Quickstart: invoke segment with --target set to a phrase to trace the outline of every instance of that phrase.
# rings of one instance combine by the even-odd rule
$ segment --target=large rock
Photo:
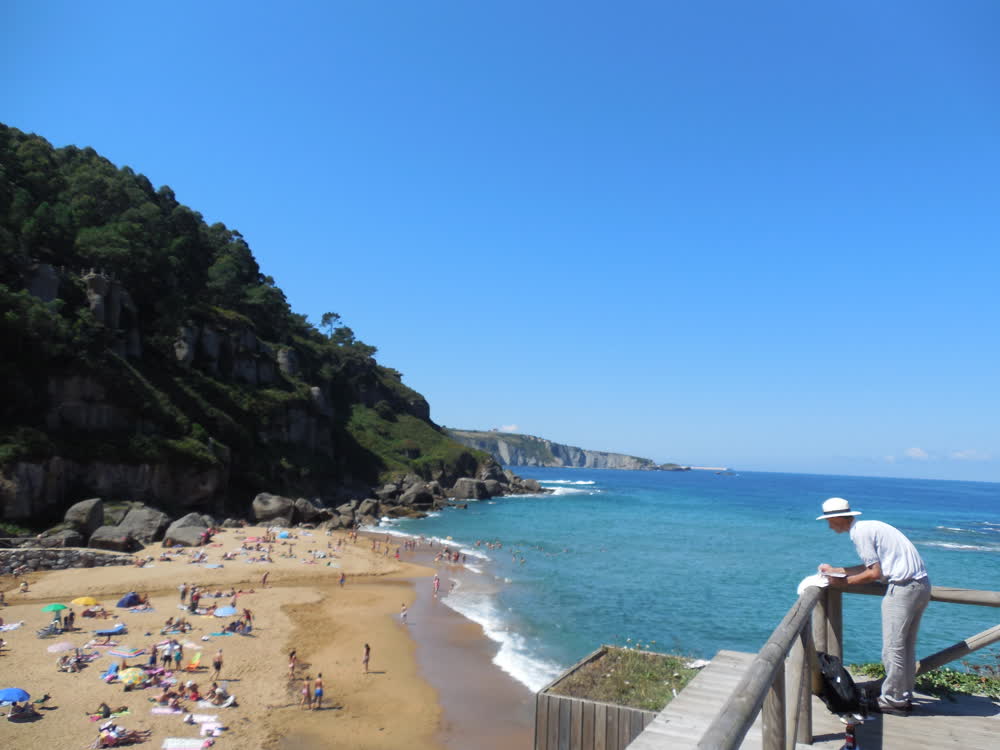
[[[102,498],[93,498],[73,504],[66,512],[64,520],[85,535],[89,536],[104,524],[104,510]]]
[[[485,482],[472,478],[462,478],[457,480],[451,492],[452,496],[458,499],[487,499],[489,495]]]
[[[85,541],[83,535],[75,529],[63,529],[50,535],[45,536],[43,540],[48,546],[75,547],[83,547]]]
[[[267,493],[260,493],[254,499],[252,503],[254,518],[259,521],[266,522],[274,521],[280,518],[290,522],[295,510],[295,502],[288,498]]]
[[[178,544],[185,546],[200,546],[204,540],[204,534],[208,527],[204,517],[197,513],[189,513],[176,521],[169,526],[164,535],[163,540],[164,546],[171,546]]]
[[[504,488],[499,481],[492,479],[488,479],[483,482],[489,497],[496,497],[502,495],[504,492]]]
[[[296,521],[300,523],[311,523],[316,521],[321,515],[320,509],[315,506],[312,502],[305,498],[299,498],[294,502],[295,516]]]
[[[388,483],[375,491],[375,496],[382,501],[386,501],[394,499],[399,494],[399,488],[396,484]]]
[[[356,512],[359,515],[363,516],[370,515],[374,516],[378,514],[379,506],[379,502],[374,499],[366,499],[361,503]]]
[[[132,552],[141,546],[127,531],[123,531],[117,526],[101,526],[93,532],[89,540],[89,547],[122,552]]]
[[[151,507],[141,507],[130,510],[118,525],[119,529],[129,532],[136,539],[144,544],[161,540],[170,525],[170,519],[166,514]]]
[[[408,489],[400,496],[398,503],[404,506],[419,509],[427,509],[433,506],[434,500],[434,494],[423,484],[419,484]]]
[[[210,522],[205,515],[191,512],[173,522],[169,527],[168,532],[178,529],[190,527],[204,529],[208,527]]]
[[[163,542],[164,546],[172,547],[176,545],[189,546],[200,546],[204,543],[205,537],[206,527],[189,526],[176,528],[172,525],[165,534]]]

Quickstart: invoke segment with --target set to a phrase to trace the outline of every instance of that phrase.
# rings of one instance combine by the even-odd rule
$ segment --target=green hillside
[[[474,467],[485,455],[455,443],[430,420],[426,399],[403,384],[399,373],[375,361],[376,348],[358,340],[336,313],[327,314],[318,327],[291,309],[281,289],[262,271],[242,235],[220,223],[208,225],[196,211],[180,203],[168,186],[156,188],[146,176],[115,165],[88,148],[55,148],[42,138],[0,125],[0,331],[5,355],[0,359],[0,494],[0,518],[13,515],[18,479],[30,464],[51,471],[54,456],[73,463],[75,477],[64,490],[67,502],[93,491],[104,466],[155,466],[180,486],[196,474],[219,482],[206,501],[231,507],[246,503],[258,492],[325,495],[346,482],[371,483],[410,471],[429,479]]]

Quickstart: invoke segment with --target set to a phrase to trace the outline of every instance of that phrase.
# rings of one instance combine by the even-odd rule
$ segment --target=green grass
[[[487,455],[464,446],[429,424],[409,414],[395,414],[393,419],[386,419],[376,408],[354,405],[346,428],[358,445],[380,460],[380,482],[411,471],[427,479],[434,470],[467,466],[472,470],[477,460],[485,460]],[[419,447],[419,457],[411,458]]]
[[[660,711],[678,694],[699,671],[686,666],[689,660],[685,657],[617,647],[606,647],[605,653],[578,669],[551,688],[551,693],[651,711]]]
[[[930,671],[916,678],[916,691],[946,697],[957,694],[986,696],[995,699],[1000,699],[1000,654],[996,654],[994,664],[976,664],[962,662],[968,671],[960,670],[944,667]],[[849,664],[849,672],[880,680],[886,675],[882,663]]]

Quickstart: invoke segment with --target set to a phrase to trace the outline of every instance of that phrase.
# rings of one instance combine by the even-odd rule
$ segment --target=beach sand
[[[280,749],[341,747],[381,749],[529,748],[531,743],[532,694],[491,664],[493,648],[480,629],[429,596],[416,596],[433,570],[407,561],[415,553],[404,553],[402,561],[371,551],[371,537],[335,546],[346,533],[295,530],[291,557],[281,557],[290,547],[274,544],[271,564],[221,560],[223,553],[238,549],[244,538],[263,535],[263,529],[249,528],[221,532],[207,550],[212,568],[186,562],[186,557],[145,567],[105,567],[30,574],[30,592],[21,595],[10,577],[0,579],[8,604],[0,613],[6,623],[25,621],[21,628],[0,634],[9,644],[0,654],[0,687],[21,687],[37,699],[46,693],[52,696],[41,708],[42,719],[28,723],[0,722],[0,747],[85,748],[96,738],[98,724],[85,715],[101,702],[130,709],[115,722],[129,729],[152,729],[153,737],[142,746],[159,748],[166,737],[197,738],[199,727],[184,724],[181,716],[151,714],[153,689],[124,692],[120,683],[106,684],[98,676],[114,660],[105,653],[80,673],[59,673],[48,647],[64,641],[80,647],[92,639],[94,630],[125,622],[130,634],[115,638],[118,644],[148,649],[166,638],[159,631],[167,617],[182,615],[177,587],[183,582],[204,586],[210,592],[242,589],[236,607],[253,611],[253,636],[212,636],[233,618],[187,616],[195,630],[177,639],[186,643],[184,663],[201,647],[204,668],[184,676],[207,689],[213,654],[223,648],[224,664],[221,676],[239,704],[230,708],[188,706],[194,713],[214,715],[228,728],[216,741],[216,747]],[[86,595],[96,597],[116,618],[104,620],[76,617],[77,631],[41,640],[34,632],[53,618],[42,606]],[[321,711],[300,709],[302,678],[322,672],[326,694]],[[137,613],[113,606],[124,593],[132,590],[149,595],[154,612]],[[309,550],[326,550],[330,542],[337,557],[303,563]],[[288,654],[294,647],[300,661],[294,679],[289,679]],[[371,645],[370,674],[364,675],[361,660],[364,642]],[[411,609],[405,625],[398,615],[404,602]],[[140,554],[159,556],[159,544]],[[229,605],[229,596],[206,601]],[[341,571],[347,576],[344,587],[337,584]],[[263,573],[268,573],[267,588],[260,586]],[[145,655],[129,663],[145,664]]]

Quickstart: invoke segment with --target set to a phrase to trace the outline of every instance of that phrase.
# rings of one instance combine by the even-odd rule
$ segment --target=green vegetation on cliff
[[[260,268],[242,235],[220,223],[208,225],[197,212],[179,203],[170,187],[157,187],[128,167],[118,168],[89,148],[54,148],[43,138],[0,125],[0,328],[5,354],[0,360],[0,472],[22,461],[42,462],[56,455],[75,462],[157,463],[194,471],[225,468],[225,493],[244,502],[257,491],[322,494],[346,479],[371,483],[394,473],[448,471],[484,457],[452,441],[430,419],[426,400],[401,382],[400,374],[375,362],[376,348],[359,341],[335,313],[324,315],[322,331],[291,309],[281,289]]]

